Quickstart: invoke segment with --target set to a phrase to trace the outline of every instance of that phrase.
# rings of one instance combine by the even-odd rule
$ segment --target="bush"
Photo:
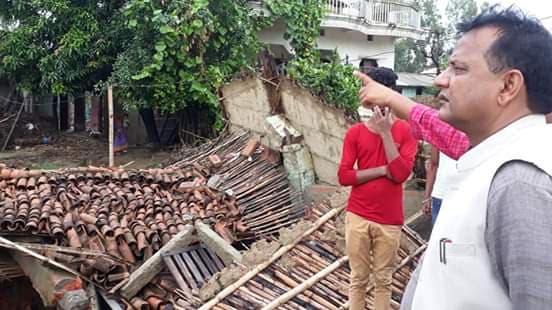
[[[350,115],[354,115],[359,105],[358,94],[361,84],[359,80],[353,76],[353,72],[356,68],[351,65],[345,65],[340,63],[336,58],[329,63],[315,62],[303,59],[298,59],[290,62],[289,74],[292,79],[296,81],[299,85],[308,89],[315,95],[319,96],[329,104],[345,110]]]

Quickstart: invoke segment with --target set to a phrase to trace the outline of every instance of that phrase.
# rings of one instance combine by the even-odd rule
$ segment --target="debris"
[[[214,306],[254,277],[277,260],[301,241],[301,239],[308,236],[340,212],[343,208],[331,210],[321,217],[306,231],[302,235],[298,236],[294,242],[285,246],[279,248],[269,259],[262,263],[257,265],[251,270],[242,276],[232,284],[226,287],[213,298],[201,306],[198,310],[204,310],[209,309]],[[221,283],[225,287],[225,283],[221,282]],[[222,281],[222,275],[220,280]]]
[[[188,225],[168,242],[163,247],[147,260],[135,271],[130,275],[128,283],[121,288],[121,295],[127,299],[129,299],[133,297],[162,270],[164,266],[161,253],[168,252],[183,248],[190,243],[192,235],[193,229],[192,225]]]
[[[58,305],[58,309],[63,310],[82,310],[89,309],[90,307],[89,299],[86,293],[82,288],[78,290],[70,291],[64,294],[63,298],[59,301]]]
[[[253,267],[269,259],[281,246],[280,242],[273,241],[271,242],[265,239],[263,239],[254,243],[246,253],[244,253],[242,260],[242,264],[248,267]]]
[[[24,272],[26,276],[30,278],[35,288],[39,294],[45,306],[56,306],[61,299],[63,299],[64,295],[70,291],[82,289],[82,283],[80,279],[85,279],[87,278],[61,264],[28,250],[23,251],[16,244],[11,253],[13,258],[18,264]],[[47,265],[40,264],[42,262],[46,263]],[[50,266],[55,268],[50,268]]]
[[[241,262],[242,256],[232,245],[225,240],[218,234],[214,231],[207,225],[200,221],[196,221],[195,226],[196,230],[199,240],[205,244],[213,251],[228,265],[234,262]]]
[[[199,298],[203,301],[209,300],[210,299],[214,297],[223,288],[219,282],[220,273],[218,273],[214,276],[200,289],[199,294]]]
[[[281,248],[273,257],[287,248],[286,252],[278,259],[258,266],[249,272],[231,286],[225,288],[215,297],[203,305],[201,309],[206,309],[211,306],[216,306],[239,309],[260,309],[269,305],[284,308],[304,308],[306,304],[318,309],[343,309],[347,307],[348,297],[349,276],[350,270],[346,263],[347,257],[335,245],[332,239],[336,236],[339,242],[341,236],[337,226],[341,225],[344,205],[335,213],[336,209],[331,208],[328,202],[322,202],[311,209],[317,223],[320,223],[320,219],[333,213],[331,219],[316,227],[312,233],[305,233],[299,237],[299,242]],[[393,295],[400,298],[413,271],[416,267],[426,246],[422,241],[415,237],[408,227],[403,227],[403,233],[407,239],[408,246],[401,244],[398,255],[401,260],[394,273],[392,285]],[[372,285],[366,295],[368,308],[373,308],[374,298],[374,290]],[[399,305],[398,301],[392,300],[392,308],[397,309]],[[340,200],[339,196],[333,195],[333,199]],[[336,231],[335,235],[327,231]],[[249,254],[244,253],[244,257]]]
[[[290,272],[296,267],[299,265],[298,261],[293,259],[291,255],[292,254],[287,253],[277,262],[278,266],[285,270],[285,271]]]
[[[218,155],[214,154],[209,156],[209,160],[211,164],[214,168],[220,168],[222,165],[223,164],[222,161]]]
[[[247,158],[251,157],[256,150],[259,145],[259,141],[258,138],[251,138],[244,147],[241,152],[241,155]]]
[[[313,226],[313,222],[301,220],[296,224],[290,227],[285,227],[279,230],[279,240],[282,245],[287,245],[291,244],[300,236],[306,231]]]

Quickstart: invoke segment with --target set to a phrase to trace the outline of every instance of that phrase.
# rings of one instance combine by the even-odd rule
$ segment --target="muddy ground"
[[[16,117],[16,112],[10,112],[0,109],[0,150],[4,145],[7,137],[11,136],[4,152],[0,152],[0,162],[12,167],[35,169],[57,169],[61,168],[93,165],[108,166],[108,144],[105,136],[93,137],[87,132],[76,132],[58,131],[56,122],[51,119],[41,117],[37,115],[23,112],[16,123],[14,130],[9,136]],[[130,147],[126,152],[115,155],[115,165],[117,166],[129,164],[127,168],[150,168],[164,166],[175,161],[178,153],[170,149],[166,150],[154,150],[144,147],[140,148]]]
[[[0,162],[12,167],[20,168],[39,169],[54,169],[92,165],[97,166],[108,166],[108,145],[106,139],[90,137],[86,132],[72,133],[61,133],[51,137],[47,144],[41,144],[40,138],[36,140],[34,145],[30,143],[22,146],[15,144],[6,151],[0,153]],[[115,166],[128,165],[127,168],[153,168],[165,166],[177,160],[175,153],[171,150],[154,150],[143,147],[139,148],[135,147],[130,147],[126,152],[115,155]],[[15,149],[14,145],[18,145],[18,150]]]

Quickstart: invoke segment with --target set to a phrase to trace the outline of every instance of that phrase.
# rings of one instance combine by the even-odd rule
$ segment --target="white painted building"
[[[331,54],[335,49],[344,63],[351,63],[357,66],[365,59],[365,63],[376,62],[380,66],[394,68],[394,41],[399,38],[405,38],[422,39],[424,32],[420,25],[420,9],[414,5],[412,0],[383,1],[363,0],[326,0],[328,12],[322,22],[322,28],[318,43],[318,47],[323,57]],[[271,51],[277,59],[283,60],[289,59],[293,52],[289,44],[283,37],[285,26],[282,22],[277,22],[274,26],[259,33],[259,38],[261,42],[268,44]],[[261,1],[251,1],[254,9],[263,9]]]

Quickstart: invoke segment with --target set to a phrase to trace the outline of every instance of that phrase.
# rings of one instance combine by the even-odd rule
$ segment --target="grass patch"
[[[43,162],[39,163],[35,163],[31,164],[30,168],[33,170],[54,170],[59,169],[64,167],[62,164],[50,162]]]

